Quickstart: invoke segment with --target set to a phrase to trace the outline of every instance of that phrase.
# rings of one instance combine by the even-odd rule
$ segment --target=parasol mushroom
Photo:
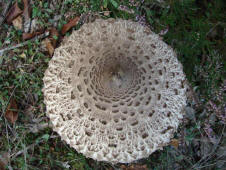
[[[49,66],[44,75],[44,103],[45,101],[48,116],[53,125],[53,130],[57,132],[63,140],[78,151],[89,157],[99,161],[106,161],[114,163],[128,163],[138,159],[148,157],[150,154],[168,144],[179,124],[183,116],[183,111],[186,104],[186,88],[184,83],[185,79],[182,66],[172,48],[162,41],[160,37],[149,29],[132,21],[119,19],[98,19],[94,22],[85,24],[78,30],[73,32],[68,38],[64,40],[60,47],[56,49],[53,57],[49,63]]]

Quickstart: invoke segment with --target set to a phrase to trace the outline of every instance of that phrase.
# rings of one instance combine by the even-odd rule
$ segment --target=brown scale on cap
[[[176,130],[182,117],[183,108],[186,104],[186,86],[181,86],[181,82],[185,81],[185,76],[183,72],[182,67],[172,49],[160,39],[160,37],[147,28],[131,21],[118,19],[111,19],[105,20],[99,19],[92,23],[84,24],[81,29],[72,33],[55,52],[44,77],[44,99],[47,109],[47,114],[53,124],[53,128],[69,145],[85,155],[99,161],[108,161],[114,163],[128,163],[141,158],[147,157],[152,153],[163,146],[168,144],[173,134]]]

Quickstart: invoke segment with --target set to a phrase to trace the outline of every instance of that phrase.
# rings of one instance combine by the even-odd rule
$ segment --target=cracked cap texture
[[[149,29],[134,22],[120,19],[98,19],[94,22],[85,24],[78,31],[74,31],[68,38],[64,40],[60,47],[56,49],[53,57],[49,63],[49,66],[44,75],[44,85],[43,92],[48,116],[53,125],[53,130],[57,132],[66,143],[87,157],[100,161],[106,161],[114,163],[128,163],[138,159],[148,157],[150,154],[168,144],[183,117],[182,113],[186,104],[186,97],[185,76],[183,72],[182,66],[179,62],[172,48],[162,41],[160,37]]]

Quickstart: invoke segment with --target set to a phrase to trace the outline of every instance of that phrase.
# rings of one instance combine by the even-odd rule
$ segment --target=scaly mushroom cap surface
[[[81,29],[72,33],[55,52],[45,73],[44,80],[44,100],[47,110],[47,114],[53,124],[53,128],[61,137],[65,141],[72,147],[86,156],[99,161],[106,161],[114,163],[128,163],[141,158],[147,157],[156,150],[161,148],[169,143],[183,116],[182,114],[186,101],[184,82],[185,78],[182,68],[172,48],[162,41],[158,35],[154,33],[149,29],[131,21],[119,19],[110,19],[106,20],[98,19],[95,22],[84,24]]]

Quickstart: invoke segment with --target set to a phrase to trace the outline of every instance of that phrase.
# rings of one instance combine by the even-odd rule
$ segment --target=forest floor
[[[0,169],[74,169],[78,170],[97,169],[122,169],[127,170],[148,169],[225,169],[226,161],[226,70],[226,3],[222,0],[98,0],[7,0],[0,0],[0,131]],[[67,145],[50,127],[48,118],[46,117],[42,91],[43,85],[42,78],[54,51],[59,46],[63,36],[69,36],[73,30],[77,30],[83,23],[92,21],[96,18],[112,18],[132,19],[150,28],[162,37],[165,42],[174,48],[180,61],[183,65],[184,70],[191,88],[185,115],[182,123],[170,144],[160,151],[155,152],[146,159],[139,160],[130,164],[118,164],[114,165],[104,162],[99,162],[86,158]]]

